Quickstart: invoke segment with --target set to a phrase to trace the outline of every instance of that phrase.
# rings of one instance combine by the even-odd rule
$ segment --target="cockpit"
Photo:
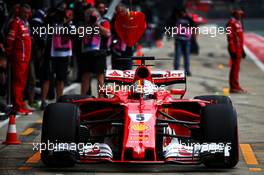
[[[131,98],[135,99],[139,99],[141,98],[145,100],[150,99],[155,99],[155,93],[156,89],[155,84],[148,80],[144,80],[144,79],[142,80],[137,80],[132,84],[130,88],[131,92]]]

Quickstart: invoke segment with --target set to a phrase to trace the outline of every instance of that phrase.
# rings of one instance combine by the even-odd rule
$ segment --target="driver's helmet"
[[[138,97],[142,96],[145,99],[152,99],[154,96],[155,87],[153,83],[152,83],[148,80],[137,80],[137,82],[136,80],[132,86],[132,92],[134,97]]]

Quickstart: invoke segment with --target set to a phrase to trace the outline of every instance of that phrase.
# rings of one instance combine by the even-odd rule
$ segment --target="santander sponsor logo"
[[[126,71],[122,72],[124,73],[124,78],[134,78],[135,71],[124,70]]]
[[[151,73],[155,79],[164,78],[184,78],[185,74],[184,75],[184,71],[180,71],[177,70],[173,71],[151,71]],[[115,77],[124,78],[133,79],[135,74],[135,71],[131,70],[120,71],[116,70],[112,70],[107,73],[107,76],[111,77]]]
[[[157,76],[153,78],[159,79],[160,78],[184,78],[184,71],[153,71],[151,72],[154,76],[155,75]]]
[[[168,78],[180,78],[184,77],[184,72],[182,71],[166,71],[165,75],[164,73],[163,75],[164,79],[165,77]]]

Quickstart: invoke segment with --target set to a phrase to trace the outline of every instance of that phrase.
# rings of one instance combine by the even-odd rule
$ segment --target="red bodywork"
[[[94,121],[105,120],[114,113],[120,113],[114,118],[118,120],[122,120],[122,126],[118,137],[122,137],[119,141],[120,146],[119,147],[118,158],[112,159],[101,158],[95,159],[83,158],[80,162],[90,162],[106,160],[114,162],[159,162],[170,161],[170,158],[162,160],[158,150],[162,150],[162,147],[168,145],[171,141],[171,137],[162,136],[163,140],[160,145],[157,142],[158,120],[166,120],[165,116],[161,115],[160,111],[169,115],[178,120],[190,122],[200,122],[200,108],[208,103],[204,101],[192,99],[182,99],[186,89],[176,89],[170,90],[158,89],[150,98],[146,99],[140,95],[135,97],[135,93],[133,90],[123,91],[122,90],[116,91],[105,88],[100,92],[111,94],[112,98],[90,98],[78,100],[72,102],[79,106],[81,111],[80,121]],[[183,71],[150,71],[148,67],[144,66],[140,66],[134,71],[121,71],[115,70],[107,71],[106,76],[106,81],[129,85],[133,84],[135,82],[147,80],[156,85],[166,84],[165,85],[181,83],[185,82],[185,76]],[[168,128],[169,128],[180,137],[191,138],[191,133],[189,129],[182,125],[168,124]],[[103,123],[91,132],[95,135],[106,135],[113,130],[113,123]],[[187,153],[185,156],[192,157],[191,161],[196,163],[196,159]],[[190,161],[187,157],[186,162],[185,162],[183,156],[182,160],[182,164]],[[199,126],[195,125],[189,127],[196,128]],[[175,95],[181,96],[175,99]],[[112,139],[113,143],[116,144],[114,139]]]

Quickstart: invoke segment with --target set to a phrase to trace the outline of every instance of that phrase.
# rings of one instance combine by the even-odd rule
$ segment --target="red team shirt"
[[[18,17],[17,17],[13,19],[10,24],[10,29],[7,38],[7,48],[6,50],[8,55],[12,57],[13,61],[17,61],[28,62],[30,61],[31,47],[31,38],[28,25],[27,24],[27,23],[22,20]]]

